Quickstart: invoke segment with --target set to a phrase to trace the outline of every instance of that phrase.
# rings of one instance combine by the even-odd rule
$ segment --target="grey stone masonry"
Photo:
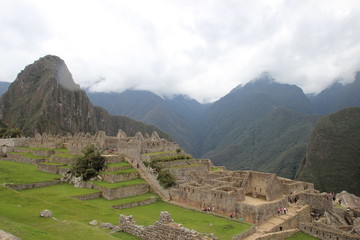
[[[120,219],[119,230],[123,231],[138,237],[144,240],[199,240],[212,239],[206,236],[201,236],[204,235],[195,231],[185,228],[180,224],[175,223],[169,213],[165,211],[161,211],[159,220],[153,224],[155,225],[145,226],[136,225],[136,223],[132,216],[126,216],[121,214]]]

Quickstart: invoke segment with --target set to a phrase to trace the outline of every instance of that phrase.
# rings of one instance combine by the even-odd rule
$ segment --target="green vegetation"
[[[15,152],[10,152],[10,153],[18,155],[20,155],[33,159],[51,159],[48,157],[42,156],[38,156],[34,155],[31,153]]]
[[[360,150],[360,108],[347,108],[330,115],[324,116],[317,122],[310,139],[305,159],[296,179],[312,182],[315,184],[315,188],[321,191],[332,192],[340,192],[344,190],[360,196]]]
[[[152,198],[150,197],[154,197],[158,198],[157,194],[151,193],[150,192],[142,195],[140,195],[119,199],[111,200],[107,200],[103,198],[98,198],[85,201],[91,204],[100,207],[106,208],[110,208],[113,206],[119,205],[136,202],[142,201]]]
[[[25,147],[21,146],[23,147],[16,147],[16,148],[28,150],[33,150],[48,151],[50,150],[57,151],[65,152],[69,151],[65,148],[51,148],[35,147]]]
[[[23,131],[21,129],[17,128],[0,128],[0,138],[17,138],[22,136],[23,135]]]
[[[318,240],[318,238],[314,237],[313,237],[302,232],[299,232],[286,239],[287,240]]]
[[[61,184],[52,186],[26,190],[18,192],[0,185],[0,229],[7,231],[23,239],[32,240],[44,239],[55,240],[67,239],[72,240],[82,239],[93,240],[117,239],[128,240],[137,240],[139,238],[120,232],[109,236],[108,230],[91,226],[87,223],[94,219],[100,223],[109,222],[117,226],[119,219],[119,214],[133,215],[138,224],[142,224],[149,225],[154,223],[159,217],[161,211],[169,211],[176,222],[184,224],[184,226],[197,231],[207,233],[212,232],[221,239],[229,239],[233,236],[249,228],[250,224],[231,221],[204,213],[188,210],[158,201],[150,205],[120,210],[113,209],[112,206],[131,202],[135,202],[145,200],[157,195],[150,193],[133,197],[115,200],[107,200],[100,198],[86,201],[82,201],[71,197],[98,192],[93,189],[83,189],[75,188],[68,184]],[[4,161],[0,161],[0,178],[2,183],[3,177],[7,175],[7,179],[13,182],[20,180],[19,177],[23,177],[23,168],[30,174],[20,183],[30,183],[34,179],[50,180],[45,178],[41,178],[40,175],[54,175],[36,171],[34,165]],[[52,211],[55,218],[40,218],[38,213],[47,208]],[[13,171],[9,175],[9,169]]]
[[[72,170],[77,176],[81,176],[83,180],[87,181],[88,180],[93,177],[97,176],[102,169],[104,168],[105,164],[105,159],[101,154],[100,152],[96,150],[94,145],[90,145],[84,149],[83,152],[83,156],[78,157],[75,164],[72,169]]]
[[[63,163],[51,162],[42,162],[44,163],[40,163],[38,164],[48,165],[52,165],[63,166],[64,164]]]
[[[189,154],[178,154],[180,155],[168,156],[154,158],[150,161],[152,162],[165,162],[177,160],[190,159],[194,158]]]
[[[215,171],[213,172],[219,171],[223,171],[223,169],[221,168],[215,167],[211,167],[211,171]]]
[[[113,163],[107,164],[107,166],[112,167],[127,167],[127,166],[131,167],[131,165],[129,163],[124,161],[125,162]]]
[[[52,156],[55,156],[60,157],[75,158],[79,157],[79,155],[76,155],[67,153],[64,153],[60,154],[56,154]]]
[[[146,183],[146,181],[140,178],[137,178],[137,179],[126,181],[119,182],[115,183],[111,183],[99,181],[92,182],[96,185],[108,188],[117,188],[129,186],[133,185],[142,184]]]
[[[152,155],[158,155],[171,153],[175,153],[177,151],[169,151],[167,152],[158,152],[146,153],[142,155],[154,156]]]
[[[106,172],[102,172],[102,174],[114,174],[114,175],[130,173],[137,172],[137,170],[133,168],[127,168],[129,169],[118,170],[120,171]]]
[[[157,180],[159,181],[160,185],[166,189],[171,187],[175,185],[176,183],[175,177],[172,175],[170,171],[166,169],[167,170],[162,169],[158,175]]]
[[[38,182],[49,181],[60,178],[59,175],[42,172],[37,170],[35,165],[30,164],[13,162],[9,161],[0,161],[0,184],[5,183],[21,184],[30,183],[34,183]]]
[[[184,165],[171,167],[171,169],[184,168],[191,167],[204,166],[203,164],[191,164],[187,165]]]

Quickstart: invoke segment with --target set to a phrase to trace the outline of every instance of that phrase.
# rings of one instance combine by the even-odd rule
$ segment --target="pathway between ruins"
[[[254,240],[263,235],[267,233],[279,231],[280,230],[280,226],[287,220],[292,217],[296,215],[298,213],[296,212],[299,208],[300,207],[296,205],[292,205],[292,206],[287,207],[287,214],[284,214],[279,216],[275,216],[271,218],[270,218],[265,222],[256,227],[256,231],[255,233],[251,235],[244,239],[245,240]]]

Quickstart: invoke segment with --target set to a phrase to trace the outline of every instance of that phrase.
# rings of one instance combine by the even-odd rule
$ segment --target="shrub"
[[[105,159],[98,150],[97,151],[94,145],[90,145],[84,149],[83,152],[83,156],[76,158],[76,162],[72,169],[76,176],[81,176],[84,181],[88,180],[93,177],[97,176],[102,169],[103,171],[103,169],[105,165]]]
[[[157,178],[157,179],[162,187],[163,186],[166,189],[175,185],[176,181],[175,182],[175,177],[173,176],[169,170],[161,170]]]

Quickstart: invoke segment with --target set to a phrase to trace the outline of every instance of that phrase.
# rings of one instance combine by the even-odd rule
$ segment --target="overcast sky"
[[[354,73],[360,69],[360,0],[257,0],[128,0],[0,0],[0,81],[13,81],[18,73],[27,65],[47,54],[57,55],[65,61],[74,78],[75,82],[94,91],[123,91],[127,89],[149,90],[161,95],[186,94],[202,102],[213,101],[223,96],[236,86],[248,82],[266,70],[279,82],[299,85],[306,93],[315,93],[321,91],[337,78],[342,78],[344,82],[354,81]]]

